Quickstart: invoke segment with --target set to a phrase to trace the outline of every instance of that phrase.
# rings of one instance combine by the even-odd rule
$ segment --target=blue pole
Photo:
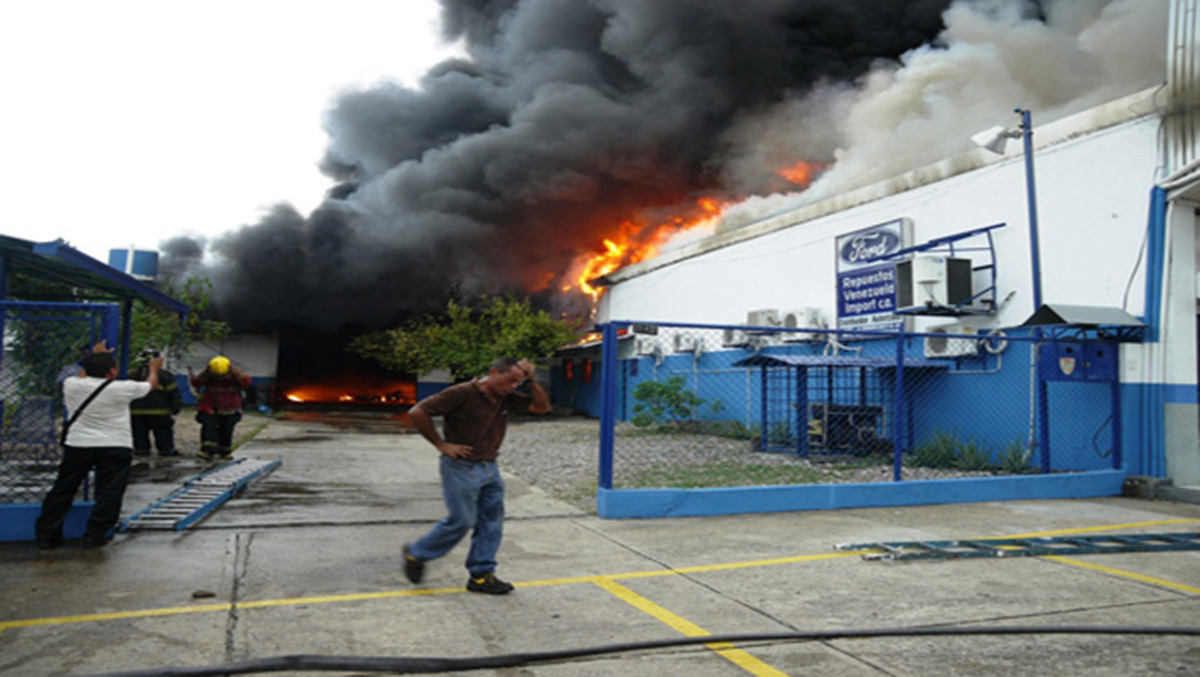
[[[894,481],[900,482],[902,478],[902,460],[904,448],[902,441],[903,434],[902,417],[906,409],[904,405],[905,391],[904,365],[905,343],[906,338],[902,326],[896,336],[896,363],[892,427],[894,462]]]
[[[616,396],[616,373],[619,368],[617,356],[617,329],[615,324],[609,323],[602,326],[601,391],[599,471],[598,484],[601,489],[612,489],[613,483],[614,437]]]
[[[1030,238],[1033,290],[1033,309],[1035,313],[1042,305],[1040,251],[1033,148],[1032,137],[1033,133],[1030,110],[1018,108],[1013,111],[1021,115],[1021,129],[1024,147],[1024,155]]]
[[[808,378],[807,367],[801,365],[796,368],[797,386],[796,390],[797,422],[797,453],[803,458],[807,458],[810,444],[808,426],[809,409],[808,392]]]
[[[119,349],[120,354],[119,361],[119,373],[122,378],[127,377],[130,357],[132,326],[133,298],[126,298],[123,304],[122,311],[120,344]]]
[[[769,401],[768,382],[769,374],[767,366],[763,365],[761,368],[760,389],[761,415],[760,421],[761,431],[761,451],[766,452],[771,451],[771,439],[768,433],[769,427]]]

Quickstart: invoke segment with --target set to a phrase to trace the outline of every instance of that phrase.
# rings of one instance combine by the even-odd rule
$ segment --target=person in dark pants
[[[142,382],[119,380],[117,363],[103,341],[81,362],[85,376],[68,377],[63,384],[64,401],[69,417],[79,416],[68,427],[63,445],[63,456],[56,479],[45,499],[35,525],[36,542],[39,548],[54,548],[63,542],[62,526],[80,485],[90,470],[96,470],[95,504],[87,522],[84,540],[85,547],[100,547],[110,541],[119,517],[124,494],[128,481],[132,455],[130,403],[157,386],[162,357],[149,360],[147,379]],[[84,402],[106,382],[103,390],[83,408]]]
[[[496,461],[506,430],[509,412],[547,413],[552,410],[547,393],[533,378],[535,369],[528,360],[500,359],[494,363],[486,377],[454,385],[421,401],[408,412],[416,430],[440,452],[440,470],[444,499],[449,513],[422,537],[402,547],[405,575],[412,583],[419,583],[423,577],[425,562],[443,556],[470,532],[472,543],[465,563],[469,573],[467,591],[499,595],[513,591],[513,586],[495,576],[497,553],[501,542],[504,517],[504,486]],[[443,416],[444,437],[438,433],[431,419],[436,416]],[[530,380],[530,394],[515,391],[525,380]]]
[[[174,416],[181,410],[182,398],[174,374],[162,367],[158,373],[158,385],[146,396],[131,402],[133,445],[134,455],[147,456],[150,452],[152,434],[154,439],[154,446],[160,457],[179,456],[174,439]],[[149,360],[160,356],[159,351],[147,350],[140,355],[139,363],[133,375],[134,380],[143,381],[148,377]]]
[[[211,359],[205,369],[198,375],[194,374],[189,366],[189,376],[192,386],[203,391],[198,406],[197,421],[201,423],[201,448],[198,454],[202,459],[209,460],[216,457],[222,460],[232,459],[233,437],[236,424],[241,419],[242,401],[241,391],[251,385],[250,377],[232,365],[228,357],[216,356]]]

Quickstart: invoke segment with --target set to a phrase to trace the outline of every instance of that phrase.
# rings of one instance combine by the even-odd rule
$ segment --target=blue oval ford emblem
[[[840,257],[844,262],[854,264],[862,264],[877,260],[890,254],[899,248],[900,240],[896,233],[889,231],[877,230],[854,235],[842,246]]]

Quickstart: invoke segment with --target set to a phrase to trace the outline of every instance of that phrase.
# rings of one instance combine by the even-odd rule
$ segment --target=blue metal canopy
[[[122,302],[120,366],[122,375],[127,371],[129,359],[133,300],[141,300],[152,305],[166,308],[182,317],[191,311],[188,305],[159,291],[152,286],[86,255],[61,241],[38,243],[7,236],[0,235],[0,301],[8,301],[11,274],[18,273],[37,279],[55,281],[75,288],[91,290]]]
[[[60,281],[75,286],[93,289],[108,293],[120,298],[135,298],[184,314],[190,311],[189,306],[160,292],[153,287],[125,273],[94,259],[62,242],[36,243],[0,235],[0,256],[6,258],[4,272],[22,272],[38,277]]]

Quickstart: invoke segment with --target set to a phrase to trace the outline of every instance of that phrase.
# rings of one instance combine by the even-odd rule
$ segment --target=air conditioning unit
[[[821,329],[826,327],[821,315],[820,309],[810,307],[787,310],[783,311],[780,318],[782,327],[787,329],[816,328]],[[781,332],[780,337],[783,342],[794,342],[809,341],[821,336],[808,332]]]
[[[769,346],[777,345],[781,342],[777,334],[772,332],[754,332],[749,336],[745,347],[752,350],[757,351]]]
[[[925,330],[931,336],[926,336],[924,340],[924,355],[928,358],[942,358],[972,356],[976,355],[978,351],[979,341],[964,337],[976,335],[978,331],[974,328],[957,323],[949,323],[929,327]],[[937,336],[937,334],[952,335],[965,335],[963,336]]]
[[[781,326],[781,320],[779,311],[775,309],[750,310],[747,314],[746,324],[752,327],[759,327],[773,328]]]
[[[638,335],[635,338],[635,353],[640,356],[648,356],[660,354],[660,348],[658,339],[654,336]]]
[[[952,308],[968,302],[972,296],[972,261],[967,259],[928,255],[922,255],[896,263],[897,311],[918,314],[921,309],[930,310]]]
[[[673,337],[673,352],[678,353],[699,353],[702,348],[702,344],[694,334],[676,333]]]
[[[743,347],[749,344],[749,334],[744,330],[727,328],[723,330],[722,339],[722,345],[725,347]]]

